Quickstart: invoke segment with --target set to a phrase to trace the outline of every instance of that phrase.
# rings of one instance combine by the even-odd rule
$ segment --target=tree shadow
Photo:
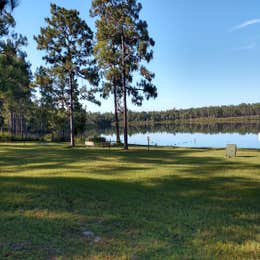
[[[236,156],[239,158],[256,158],[258,156]]]
[[[192,252],[193,256],[201,257],[207,255],[204,251],[198,252],[198,246],[202,246],[205,239],[211,243],[215,242],[211,252],[217,254],[217,244],[222,242],[226,244],[233,243],[242,245],[247,241],[256,239],[256,221],[259,214],[259,188],[252,182],[242,178],[216,178],[200,181],[188,178],[179,178],[175,176],[156,181],[152,187],[141,183],[126,183],[118,181],[98,180],[83,178],[37,178],[1,177],[1,229],[1,244],[4,245],[5,253],[10,252],[16,257],[25,250],[30,254],[43,257],[51,255],[64,256],[72,256],[79,252],[90,256],[100,253],[120,256],[124,251],[141,258],[161,256],[172,257],[176,249],[178,253],[176,256],[188,257],[187,252]],[[102,238],[102,242],[93,246],[93,242],[82,235],[83,229],[90,230]],[[13,250],[14,245],[26,242],[30,245],[20,250]]]
[[[99,257],[148,259],[152,258],[195,259],[223,257],[230,258],[257,258],[257,248],[250,245],[246,247],[248,242],[257,243],[257,222],[260,212],[260,183],[251,176],[246,177],[217,175],[218,172],[227,171],[231,172],[236,169],[254,171],[259,170],[259,164],[252,164],[205,155],[206,150],[199,150],[195,157],[193,149],[152,151],[146,153],[139,149],[125,153],[119,150],[87,149],[68,150],[55,147],[51,151],[40,148],[29,150],[7,150],[1,158],[0,168],[13,168],[19,173],[19,167],[28,164],[28,170],[51,169],[50,176],[31,177],[27,175],[10,177],[8,172],[0,173],[0,247],[1,257],[10,253],[10,257],[26,259],[32,257],[48,259],[54,257],[74,258],[78,256],[84,258]],[[143,170],[150,172],[156,167],[166,166],[169,173],[165,176],[141,179],[120,179],[116,176]],[[86,168],[87,177],[59,176],[52,175],[52,170],[65,168],[76,173],[82,173],[82,162],[93,163],[93,161],[102,161],[103,167]],[[102,240],[96,243],[81,233],[85,230],[90,230]],[[90,178],[91,174],[100,175],[115,175],[114,179]],[[118,163],[111,162],[111,158],[117,158]],[[171,174],[171,169],[179,170]],[[75,161],[81,165],[76,167]]]

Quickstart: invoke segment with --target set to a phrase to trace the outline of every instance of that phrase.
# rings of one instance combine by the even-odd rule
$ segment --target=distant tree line
[[[253,119],[260,120],[260,103],[248,104],[243,104],[238,105],[222,106],[214,106],[197,108],[183,109],[173,109],[165,111],[139,112],[129,111],[128,115],[129,117],[129,123],[132,125],[145,125],[163,123],[172,123],[180,121],[186,123],[191,121],[204,122],[212,121],[213,123],[221,119],[222,122],[226,122],[229,120],[245,120],[245,118],[249,118]],[[88,124],[94,124],[100,127],[109,127],[115,123],[114,118],[112,113],[92,113],[90,112],[87,114]]]
[[[229,133],[233,133],[235,132],[241,134],[255,134],[260,133],[260,120],[254,122],[236,122],[216,123],[212,122],[208,123],[182,123],[160,124],[138,125],[131,125],[129,128],[129,135],[140,134],[158,133],[158,132],[162,133],[162,132],[174,134],[181,133],[203,133],[208,134]],[[109,135],[113,135],[115,132],[115,126],[103,128],[93,126],[93,128],[88,128],[88,135],[92,136],[95,135],[102,135],[100,134]]]

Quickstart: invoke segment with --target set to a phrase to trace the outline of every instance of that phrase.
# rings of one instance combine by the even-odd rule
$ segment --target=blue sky
[[[141,16],[148,22],[150,33],[156,42],[154,59],[148,67],[156,73],[155,83],[158,88],[159,95],[157,99],[145,102],[141,108],[130,105],[131,110],[162,110],[174,108],[200,107],[201,106],[260,102],[260,0],[216,0],[212,1],[204,0],[139,0],[143,5]],[[81,15],[94,30],[94,21],[88,16],[91,0],[46,0],[42,1],[20,0],[20,4],[14,13],[17,23],[16,31],[28,37],[29,43],[27,50],[29,59],[33,70],[44,62],[41,59],[43,53],[37,50],[32,36],[39,33],[40,26],[44,26],[44,17],[49,16],[49,3],[53,2],[61,6],[78,9]],[[94,111],[113,111],[113,103],[109,100],[103,102],[101,108],[91,104],[87,104],[88,109]]]

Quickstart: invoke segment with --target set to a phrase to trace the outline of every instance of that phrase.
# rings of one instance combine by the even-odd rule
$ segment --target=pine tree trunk
[[[126,92],[126,88],[125,86],[123,92],[124,98],[123,96],[124,107],[124,111],[123,115],[124,119],[123,118],[124,128],[124,149],[127,150],[128,150],[128,127],[127,110],[127,101]]]
[[[123,34],[121,38],[122,48],[121,46],[122,50],[122,79],[123,97],[123,105],[124,109],[123,114],[123,118],[124,136],[124,149],[127,150],[128,150],[128,127],[127,110],[127,96],[126,85],[125,60],[125,49],[124,38]]]
[[[66,141],[65,140],[65,131],[63,126],[62,131],[62,142]]]
[[[15,131],[15,118],[14,113],[11,109],[10,112],[10,120],[9,127],[9,131],[12,137],[13,135],[14,137]]]
[[[74,128],[74,109],[73,92],[73,77],[70,73],[70,143],[72,147],[75,147],[75,143]]]
[[[9,110],[9,119],[8,130],[10,135],[12,135],[12,112],[13,111]]]
[[[23,116],[21,112],[20,114],[20,133],[21,139],[23,142]]]
[[[14,132],[15,136],[18,136],[18,130],[17,132],[18,128],[17,130],[18,126],[18,120],[16,112],[14,115]]]
[[[116,133],[116,143],[119,144],[121,143],[120,136],[119,124],[118,109],[117,95],[116,91],[116,87],[114,87],[114,101],[115,117]]]

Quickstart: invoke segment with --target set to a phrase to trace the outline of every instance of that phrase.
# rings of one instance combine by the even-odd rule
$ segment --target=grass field
[[[260,255],[260,150],[240,150],[236,159],[224,159],[224,150],[165,148],[155,148],[148,152],[142,147],[133,147],[127,153],[117,148],[89,148],[81,147],[72,149],[60,144],[48,144],[44,145],[34,144],[0,144],[0,259],[180,259],[259,259]]]

